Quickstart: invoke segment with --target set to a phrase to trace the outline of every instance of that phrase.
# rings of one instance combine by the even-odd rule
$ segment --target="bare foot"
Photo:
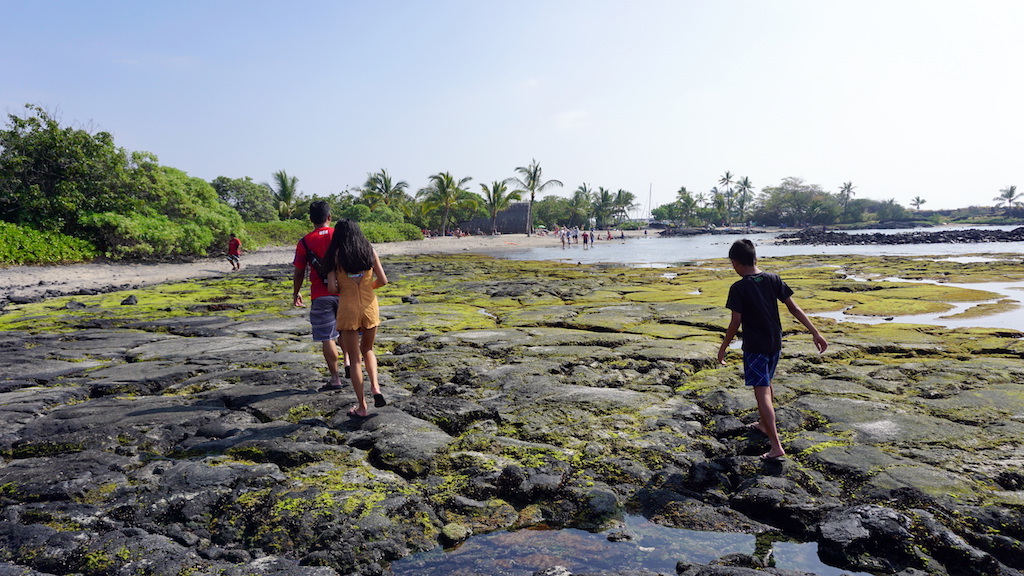
[[[777,453],[773,451],[770,451],[760,456],[761,460],[774,460],[782,458],[787,454],[783,451]]]
[[[349,409],[347,413],[349,417],[360,418],[366,418],[370,415],[367,410],[359,411],[358,406],[354,406]]]
[[[767,435],[759,420],[754,422],[747,425],[747,426],[751,431],[755,431],[765,435]]]

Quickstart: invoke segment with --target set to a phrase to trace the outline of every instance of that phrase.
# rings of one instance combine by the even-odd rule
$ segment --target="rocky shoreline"
[[[999,242],[1024,242],[1024,227],[1019,227],[1009,231],[994,229],[976,229],[925,231],[913,231],[893,234],[881,233],[851,233],[827,230],[821,227],[813,227],[792,233],[780,234],[776,241],[781,244],[822,245],[888,245],[911,244],[953,244]]]
[[[728,317],[721,304],[731,271],[688,268],[665,270],[601,268],[453,255],[442,257],[391,256],[384,262],[393,283],[382,292],[381,379],[390,404],[363,421],[346,417],[352,392],[320,393],[322,359],[309,341],[305,311],[288,308],[288,266],[253,266],[239,275],[10,306],[0,316],[0,503],[0,574],[171,575],[387,575],[394,560],[483,532],[542,524],[596,530],[616,525],[628,511],[671,527],[755,534],[762,554],[731,555],[712,565],[680,563],[680,575],[795,573],[765,566],[763,552],[776,539],[817,541],[822,558],[841,569],[900,574],[1018,574],[1024,567],[1024,394],[1024,334],[1014,331],[832,325],[822,327],[832,345],[824,357],[791,325],[776,387],[780,424],[790,458],[763,463],[764,440],[748,429],[755,403],[739,378],[738,354],[729,368],[715,368],[714,356]],[[867,295],[811,260],[790,257],[772,263],[809,294],[808,309]],[[978,265],[944,262],[935,274]],[[538,563],[536,574],[571,574]],[[1024,275],[1020,269],[1002,265],[999,273]]]

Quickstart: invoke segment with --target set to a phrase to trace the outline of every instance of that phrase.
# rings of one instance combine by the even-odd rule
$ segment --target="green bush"
[[[80,216],[80,224],[93,229],[101,236],[101,243],[106,249],[105,256],[112,259],[162,259],[188,256],[205,255],[207,249],[213,244],[214,231],[190,222],[176,222],[163,215],[146,216],[139,214],[124,215],[111,212],[97,213]]]
[[[87,241],[53,232],[44,233],[29,227],[0,222],[0,264],[12,265],[33,264],[53,264],[89,261],[97,257],[99,253],[93,245]]]
[[[268,246],[288,246],[295,245],[301,237],[312,230],[312,226],[308,221],[294,220],[285,220],[273,222],[253,223],[246,224],[245,229],[248,240],[243,240],[243,245],[246,249],[253,250]],[[413,240],[419,240],[423,238],[421,231],[414,225],[406,223],[391,223],[361,222],[360,227],[369,240],[374,243]]]
[[[363,232],[372,243],[377,243],[399,241],[422,240],[423,236],[421,230],[413,224],[405,223],[392,223],[362,222],[359,226]]]
[[[261,222],[257,223],[253,222],[245,224],[245,231],[248,238],[243,240],[243,247],[249,250],[254,250],[268,246],[282,246],[295,245],[301,237],[312,231],[312,224],[307,220],[290,219],[292,220]]]
[[[405,220],[401,213],[400,213],[386,205],[380,204],[370,212],[369,216],[359,221],[362,222],[391,223],[398,224],[403,223]]]
[[[361,223],[370,219],[372,213],[370,208],[363,204],[355,204],[344,209],[339,214],[335,214],[337,219],[346,218]]]

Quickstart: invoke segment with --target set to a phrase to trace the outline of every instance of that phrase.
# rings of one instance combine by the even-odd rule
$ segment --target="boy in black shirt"
[[[745,382],[753,387],[760,419],[750,426],[768,436],[770,451],[760,456],[763,460],[783,457],[785,453],[778,436],[773,400],[772,381],[782,348],[782,332],[777,301],[783,302],[794,317],[809,330],[819,353],[824,352],[828,344],[804,312],[792,299],[793,291],[777,274],[763,272],[758,268],[755,247],[749,239],[742,239],[733,243],[728,254],[734,269],[742,278],[731,286],[726,305],[732,312],[731,320],[718,353],[718,361],[725,366],[725,357],[730,343],[742,325],[743,332],[742,343]]]

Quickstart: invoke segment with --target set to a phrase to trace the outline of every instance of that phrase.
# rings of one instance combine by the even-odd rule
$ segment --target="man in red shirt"
[[[311,302],[309,318],[311,323],[313,340],[322,343],[323,354],[331,377],[329,382],[321,389],[326,390],[342,389],[342,386],[338,372],[338,347],[336,342],[340,335],[336,328],[336,320],[338,305],[338,295],[328,294],[326,281],[311,263],[315,258],[324,261],[333,233],[333,228],[328,225],[331,219],[330,207],[324,200],[316,200],[310,206],[310,219],[314,226],[314,230],[302,238],[297,245],[294,259],[293,290],[294,306],[301,307],[305,305],[300,293],[308,267],[311,287],[310,298]]]
[[[234,233],[231,233],[229,242],[227,259],[232,266],[232,270],[236,271],[240,269],[240,264],[241,242]]]

